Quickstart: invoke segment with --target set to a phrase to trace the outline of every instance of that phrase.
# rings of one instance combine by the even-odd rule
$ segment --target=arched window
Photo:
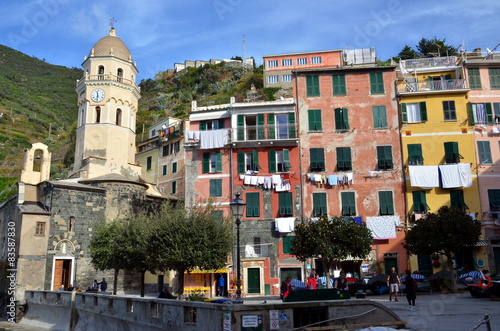
[[[86,109],[82,108],[80,114],[80,126],[85,124],[85,110]]]
[[[122,114],[122,112],[120,108],[117,108],[116,111],[116,125],[121,126]]]
[[[104,80],[104,65],[103,67],[102,65],[98,67],[98,80]]]
[[[117,81],[119,82],[123,82],[123,69],[119,68],[117,70]]]
[[[69,224],[68,231],[70,232],[74,232],[75,230],[75,218],[71,216],[69,220]]]
[[[43,150],[39,149],[36,149],[34,153],[33,167],[33,171],[38,172],[42,171],[41,170],[43,157]]]
[[[96,109],[96,118],[95,123],[100,123],[101,109],[101,107],[97,106]]]

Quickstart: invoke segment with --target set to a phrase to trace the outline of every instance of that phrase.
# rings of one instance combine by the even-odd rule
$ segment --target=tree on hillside
[[[416,46],[416,50],[411,47],[412,46],[405,45],[402,50],[397,54],[402,60],[409,59],[431,57],[454,56],[457,52],[457,48],[450,45],[446,44],[446,39],[439,39],[435,37],[431,39],[422,38]]]
[[[411,46],[405,45],[405,47],[399,52],[398,57],[402,60],[418,58],[417,53]]]
[[[481,223],[468,215],[463,211],[457,208],[443,206],[435,213],[428,213],[426,217],[417,221],[415,225],[407,232],[403,246],[410,254],[423,255],[441,254],[446,256],[448,269],[453,271],[452,256],[466,247],[470,247],[477,243],[481,234]],[[452,279],[452,285],[455,289],[455,274],[451,271]]]
[[[316,221],[304,224],[299,224],[295,229],[295,236],[292,242],[291,253],[301,261],[305,261],[310,258],[317,258],[321,259],[327,272],[327,276],[334,262],[344,260],[349,257],[362,260],[368,256],[371,250],[372,240],[372,236],[370,230],[364,226],[357,225],[354,221],[339,217],[333,217],[329,218],[325,216]],[[326,285],[329,286],[329,280]]]

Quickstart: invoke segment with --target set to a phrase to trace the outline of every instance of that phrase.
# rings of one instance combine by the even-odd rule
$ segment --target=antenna
[[[109,23],[112,29],[114,29],[114,23],[118,22],[113,18],[115,17],[111,18],[110,17],[110,21]]]
[[[242,44],[242,59],[244,65],[246,62],[246,39],[245,35],[243,35]]]

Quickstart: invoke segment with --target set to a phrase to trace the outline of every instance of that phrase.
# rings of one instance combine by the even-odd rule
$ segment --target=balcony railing
[[[139,89],[139,86],[135,84],[136,83],[132,80],[124,78],[123,77],[111,74],[99,74],[97,75],[86,75],[79,80],[77,82],[77,86],[81,84],[86,81],[88,82],[91,81],[111,81],[121,83],[126,85],[133,86]]]
[[[247,126],[239,128],[233,128],[232,131],[233,142],[244,141],[273,140],[280,140],[297,139],[297,129],[295,124],[280,124],[278,125]]]
[[[454,56],[449,56],[445,57],[441,57],[425,58],[418,59],[400,60],[400,67],[402,71],[412,71],[416,69],[420,69],[436,67],[452,67],[457,66],[457,58]]]
[[[411,79],[407,79],[405,82],[397,84],[397,89],[398,93],[419,92],[439,91],[456,90],[467,89],[466,80],[462,79],[451,79],[428,81],[412,81]]]

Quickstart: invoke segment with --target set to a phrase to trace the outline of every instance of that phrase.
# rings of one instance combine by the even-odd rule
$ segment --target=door
[[[385,273],[386,275],[390,274],[392,266],[393,267],[395,267],[397,273],[399,273],[398,267],[397,264],[397,258],[385,258],[384,261],[385,269]]]
[[[259,294],[260,292],[260,268],[248,268],[247,271],[247,282],[248,286],[247,293],[250,294]]]
[[[63,283],[63,270],[64,260],[55,260],[54,273],[54,277],[53,275],[54,280],[53,282],[53,286],[52,290],[55,290],[59,288]]]
[[[423,275],[428,278],[433,272],[433,268],[432,264],[431,257],[430,255],[418,255],[418,271]]]

